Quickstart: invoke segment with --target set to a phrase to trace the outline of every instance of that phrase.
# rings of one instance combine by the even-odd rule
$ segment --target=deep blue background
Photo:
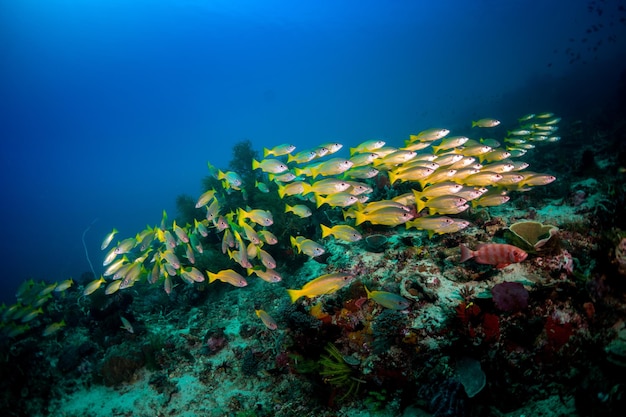
[[[2,300],[11,302],[17,284],[26,278],[61,280],[90,270],[81,245],[81,233],[95,220],[85,238],[97,273],[101,273],[100,241],[115,226],[121,238],[132,236],[147,225],[159,223],[163,208],[175,216],[175,197],[182,193],[198,196],[209,159],[217,167],[227,167],[234,142],[249,138],[257,149],[290,141],[302,149],[331,140],[351,146],[376,137],[398,147],[407,135],[431,127],[467,128],[472,118],[491,116],[513,123],[515,116],[534,111],[576,112],[563,107],[568,102],[580,113],[606,99],[614,91],[626,49],[621,1],[597,2],[604,10],[590,10],[586,1],[565,0],[455,1],[122,1],[0,0],[0,177],[2,184],[0,249],[2,254]],[[591,24],[604,24],[598,32],[586,33]],[[578,61],[569,63],[575,53],[582,54]],[[602,40],[596,51],[589,48]]]

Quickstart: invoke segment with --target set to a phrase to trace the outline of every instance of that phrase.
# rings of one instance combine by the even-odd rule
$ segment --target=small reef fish
[[[186,231],[175,223],[177,222],[175,220],[173,223],[173,229],[178,239],[184,243],[188,243],[189,242],[189,238]]]
[[[49,336],[58,332],[61,328],[65,327],[66,324],[64,320],[59,321],[61,322],[56,322],[49,325],[44,329],[43,334],[44,337]]]
[[[446,136],[450,133],[450,129],[440,128],[431,128],[420,132],[416,135],[410,135],[410,142],[420,141],[421,142],[429,142],[437,140],[442,138]]]
[[[257,233],[262,241],[270,245],[274,245],[279,242],[275,235],[270,232],[267,230],[261,230]]]
[[[318,176],[331,176],[340,174],[346,171],[352,167],[353,163],[349,160],[341,158],[334,158],[327,161],[312,166],[306,167],[309,169],[304,169],[300,170],[298,168],[294,169],[299,176],[299,173],[304,174],[308,170],[310,171],[310,177],[315,178]]]
[[[263,269],[259,267],[249,268],[247,270],[248,275],[254,273],[260,278],[267,282],[273,283],[282,281],[282,277],[279,273],[272,269],[267,269],[263,270]]]
[[[258,255],[257,255],[261,260],[262,264],[268,269],[272,269],[276,268],[277,264],[274,258],[266,251],[260,248],[258,248]]]
[[[267,184],[263,182],[255,181],[255,187],[260,191],[263,193],[269,193],[270,191]]]
[[[242,179],[238,173],[231,171],[225,173],[220,170],[217,178],[224,181],[223,186],[226,189],[233,188],[231,189],[240,190],[240,188],[243,183]]]
[[[364,142],[363,142],[355,147],[350,149],[350,154],[351,156],[358,153],[369,153],[373,152],[378,149],[383,147],[387,142],[380,140],[369,140]]]
[[[435,154],[439,153],[441,151],[452,149],[464,145],[470,138],[463,136],[452,136],[454,137],[449,137],[442,140],[442,142],[438,145],[432,145],[432,148]]]
[[[518,263],[524,261],[528,255],[525,251],[515,246],[507,244],[498,244],[493,243],[489,244],[480,244],[475,251],[471,250],[462,244],[460,245],[461,255],[460,262],[464,262],[470,259],[474,259],[478,263],[492,265],[499,269],[503,268],[513,263]]]
[[[311,192],[315,194],[327,195],[334,194],[345,191],[350,188],[350,183],[339,179],[330,178],[317,181],[312,184],[310,184],[302,194],[305,195]]]
[[[394,184],[396,181],[404,182],[409,181],[417,181],[422,180],[430,175],[434,172],[434,169],[420,166],[416,166],[402,171],[389,171],[388,173],[390,184]]]
[[[219,280],[237,287],[242,287],[247,286],[247,282],[244,277],[239,274],[235,271],[231,269],[223,270],[216,273],[213,273],[207,270],[206,272],[209,278],[209,283]]]
[[[265,158],[271,155],[276,156],[280,156],[284,155],[289,154],[295,150],[297,146],[287,143],[276,146],[277,147],[271,148],[273,149],[264,148],[263,153]]]
[[[197,269],[194,267],[192,267],[188,269],[184,269],[180,271],[181,276],[184,276],[187,281],[199,282],[203,282],[205,279],[204,275]]]
[[[355,226],[367,221],[373,224],[378,224],[390,226],[397,226],[411,220],[414,216],[402,208],[394,207],[386,207],[375,211],[367,213],[360,211],[355,211]]]
[[[317,296],[334,293],[335,292],[347,285],[354,279],[354,276],[340,273],[332,273],[320,276],[307,283],[300,289],[288,289],[287,291],[293,303],[303,296],[310,298]]]
[[[295,237],[290,237],[290,242],[292,246],[297,249],[299,253],[303,253],[312,258],[319,256],[325,253],[325,250],[323,246],[312,240],[305,238],[301,236]]]
[[[398,310],[403,310],[409,307],[410,301],[399,295],[390,292],[384,291],[369,291],[367,287],[363,285],[367,295],[367,299],[371,299],[382,306],[389,309]]]
[[[302,194],[303,195],[307,193],[310,188],[309,184],[302,181],[296,181],[291,183],[285,184],[278,184],[278,194],[281,199],[286,196],[297,195]]]
[[[343,145],[339,143],[335,142],[328,142],[330,143],[325,143],[320,145],[321,149],[322,148],[328,149],[327,154],[333,154],[343,148]]]
[[[370,166],[378,157],[378,155],[374,153],[363,153],[361,154],[357,154],[350,157],[350,161],[353,163],[352,170],[359,167]]]
[[[472,128],[474,127],[489,128],[497,126],[500,124],[500,121],[496,119],[488,118],[484,118],[476,121],[472,121]]]
[[[290,206],[289,204],[286,204],[285,211],[285,213],[291,212],[301,218],[304,218],[309,217],[313,214],[311,210],[308,206],[299,204],[299,205]]]
[[[501,205],[509,201],[510,197],[506,195],[486,195],[474,200],[472,200],[471,204],[473,208],[480,207],[492,207]]]
[[[436,197],[429,199],[426,201],[420,200],[416,200],[417,213],[421,212],[425,208],[429,208],[431,214],[439,213],[440,214],[449,214],[443,212],[443,210],[450,209],[454,207],[458,207],[463,205],[468,201],[463,198],[456,195],[444,195],[442,196]]]
[[[275,321],[268,313],[263,310],[257,310],[259,309],[255,310],[256,315],[260,318],[265,326],[270,330],[275,330],[277,329],[277,325]]]
[[[31,321],[40,315],[43,314],[43,310],[41,307],[34,309],[31,308],[33,307],[27,307],[30,309],[25,315],[21,317],[21,323],[26,323]]]
[[[73,284],[73,280],[70,278],[59,283],[54,290],[56,292],[61,292],[66,290],[72,286]]]
[[[213,189],[209,189],[201,195],[198,199],[196,203],[195,208],[199,208],[206,205],[209,201],[211,201],[215,196],[216,191]]]
[[[103,250],[107,248],[113,239],[114,237],[118,232],[118,230],[114,228],[111,232],[106,235],[101,245],[101,250]]]
[[[105,290],[105,294],[108,295],[112,294],[118,291],[122,285],[123,281],[122,279],[118,279],[111,282],[106,286]]]
[[[332,207],[347,207],[351,205],[355,204],[359,201],[358,198],[351,194],[346,192],[339,192],[341,193],[332,194],[325,197],[321,195],[316,195],[316,205],[319,209],[322,205],[327,204]]]
[[[83,295],[89,295],[96,291],[102,284],[106,283],[106,280],[101,276],[100,278],[92,281],[86,286],[83,292]]]
[[[262,226],[271,226],[273,223],[273,217],[271,212],[266,210],[258,209],[251,210],[248,212],[241,208],[238,208],[238,215],[240,222],[240,226],[243,219],[250,219],[255,223]]]
[[[122,324],[123,325],[119,327],[127,331],[132,334],[134,333],[134,329],[132,325],[127,319],[122,316],[120,316],[120,317]]]
[[[454,223],[454,219],[445,216],[437,217],[423,216],[407,222],[405,224],[406,229],[413,228],[420,230],[427,230],[428,232],[439,233],[439,230],[444,229],[448,226]]]
[[[308,162],[317,157],[317,153],[315,151],[311,150],[305,150],[293,155],[288,155],[288,163],[294,162],[298,164],[300,164]]]
[[[362,239],[362,235],[358,231],[352,227],[348,225],[337,225],[330,227],[320,223],[320,225],[322,232],[322,239],[331,235],[338,239],[350,242],[354,242],[358,241]]]
[[[349,178],[360,179],[366,179],[375,177],[379,173],[378,169],[368,166],[362,166],[360,167],[354,167],[344,173],[345,176]]]
[[[258,161],[254,159],[252,161],[252,170],[261,169],[263,172],[275,174],[279,174],[284,172],[288,170],[287,165],[281,161],[276,159],[265,159],[261,161]]]

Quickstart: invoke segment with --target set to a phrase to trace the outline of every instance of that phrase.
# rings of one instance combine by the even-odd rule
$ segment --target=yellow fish
[[[295,150],[297,146],[290,144],[286,143],[277,146],[271,149],[265,148],[264,149],[264,157],[270,156],[271,155],[276,156],[280,156],[284,155],[289,154]]]
[[[358,198],[346,192],[339,192],[341,193],[332,194],[325,197],[320,195],[316,195],[316,204],[317,208],[321,207],[323,204],[327,204],[332,207],[346,207],[356,203],[359,201]]]
[[[463,145],[470,139],[465,136],[452,136],[454,137],[449,137],[442,140],[441,144],[434,146],[433,144],[432,148],[435,154],[439,153],[441,151],[452,149]]]
[[[216,273],[213,273],[207,270],[206,272],[209,278],[209,283],[219,280],[237,287],[242,287],[247,286],[247,282],[244,277],[239,274],[235,271],[231,269],[223,270]]]
[[[303,296],[310,298],[321,295],[329,294],[333,293],[347,285],[354,279],[354,276],[340,273],[333,273],[327,274],[318,277],[304,285],[304,287],[300,289],[288,289],[287,291],[293,303]]]
[[[331,235],[338,239],[350,242],[354,242],[358,241],[362,239],[362,235],[358,231],[352,227],[348,225],[336,225],[332,227],[329,227],[321,223],[320,225],[322,232],[322,238],[324,238]]]
[[[368,221],[373,224],[378,224],[390,226],[396,226],[404,223],[412,219],[413,215],[401,208],[395,207],[387,207],[374,211],[370,213],[364,213],[360,211],[355,211],[356,218],[355,225],[358,225],[366,221]]]
[[[310,188],[309,184],[302,181],[296,181],[291,183],[285,184],[278,184],[278,193],[280,198],[285,198],[283,197],[287,196],[302,194],[306,194]]]
[[[378,149],[383,147],[386,142],[381,140],[370,140],[363,142],[355,147],[350,149],[350,154],[351,156],[358,153],[371,153]]]
[[[117,235],[118,231],[118,230],[114,228],[110,233],[106,235],[101,245],[101,250],[103,250],[107,248],[113,239],[116,233]]]
[[[395,310],[403,310],[409,307],[410,301],[399,295],[390,292],[384,291],[369,291],[365,284],[364,286],[368,299],[373,299],[377,303],[387,308]]]
[[[273,217],[271,212],[266,210],[258,209],[251,210],[248,212],[241,208],[238,208],[239,223],[241,224],[243,219],[249,219],[258,224],[262,226],[271,226],[273,223]]]
[[[213,189],[209,189],[201,195],[198,199],[196,203],[195,208],[199,208],[205,205],[215,197],[215,195],[216,191]]]
[[[291,245],[298,250],[299,253],[303,253],[310,257],[316,257],[321,255],[325,253],[325,250],[323,246],[312,240],[305,238],[301,236],[295,237],[291,236],[290,239]]]
[[[279,160],[275,159],[265,159],[260,162],[254,159],[252,161],[252,170],[261,169],[263,172],[275,174],[279,174],[285,172],[288,168],[286,164]]]
[[[83,292],[84,295],[88,295],[94,292],[104,283],[106,283],[106,280],[101,276],[100,278],[90,282],[85,288]]]
[[[273,330],[277,329],[277,325],[275,321],[268,313],[263,310],[257,310],[259,309],[255,310],[256,315],[261,319],[263,323],[269,330]]]
[[[267,282],[271,283],[280,282],[282,279],[281,275],[273,269],[267,269],[263,270],[263,269],[259,267],[249,268],[247,270],[248,275],[254,273],[260,278]]]
[[[312,215],[312,211],[311,210],[308,206],[299,204],[300,205],[289,206],[291,205],[286,204],[285,213],[290,212],[298,216],[299,217],[304,218],[308,217]]]
[[[310,168],[311,177],[315,178],[318,176],[331,176],[340,174],[346,171],[352,167],[353,163],[349,160],[341,158],[334,158],[329,160],[313,166],[307,167]],[[296,167],[296,173],[300,172]]]
[[[440,128],[431,128],[423,131],[416,135],[410,135],[410,142],[421,141],[421,142],[428,141],[434,141],[442,138],[446,136],[450,133],[450,129]]]
[[[360,167],[352,168],[344,173],[345,176],[349,178],[364,179],[372,178],[376,176],[379,172],[377,169],[369,166]]]
[[[497,126],[500,124],[500,121],[496,119],[488,118],[484,118],[476,121],[472,121],[472,128],[474,127],[489,128]]]
[[[49,336],[57,332],[62,328],[65,327],[66,324],[64,320],[59,321],[61,322],[56,322],[49,325],[45,328],[43,332],[43,336]]]

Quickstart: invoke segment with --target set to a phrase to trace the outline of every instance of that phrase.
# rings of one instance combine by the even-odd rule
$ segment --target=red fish
[[[473,251],[462,244],[460,245],[461,253],[461,257],[460,262],[464,262],[472,258],[478,263],[483,264],[495,265],[497,269],[503,268],[513,263],[523,262],[528,255],[525,251],[515,246],[507,244],[495,244],[482,244],[477,247],[477,250]]]

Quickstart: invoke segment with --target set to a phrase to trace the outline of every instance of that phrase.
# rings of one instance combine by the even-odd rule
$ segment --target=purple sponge
[[[499,310],[509,312],[516,312],[525,309],[528,305],[529,294],[522,284],[517,282],[502,282],[504,283],[496,284],[492,289],[492,293],[494,304]]]

